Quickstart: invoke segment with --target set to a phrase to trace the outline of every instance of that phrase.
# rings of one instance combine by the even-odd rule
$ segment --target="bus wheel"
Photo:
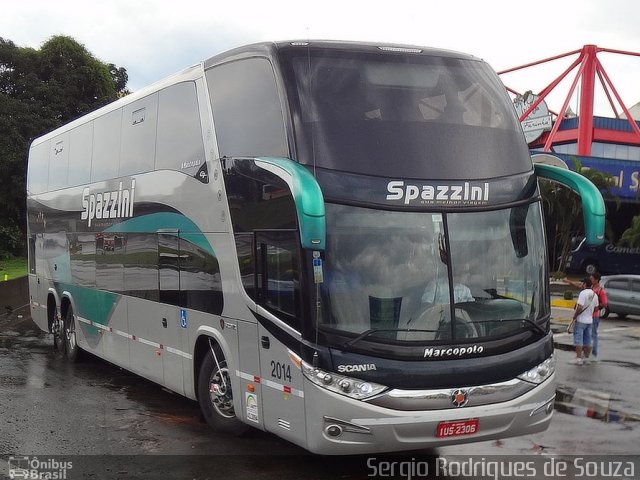
[[[597,263],[591,261],[587,263],[584,268],[585,272],[590,275],[595,273],[598,271],[598,267]]]
[[[607,318],[610,314],[610,312],[609,307],[604,307],[603,311],[601,313],[600,317],[603,318]]]
[[[54,351],[64,354],[65,343],[64,340],[65,337],[64,332],[64,322],[57,313],[53,313],[54,317],[51,326],[51,330],[53,334],[53,345]]]
[[[233,394],[231,384],[231,380],[225,359],[220,348],[216,345],[212,347],[215,354],[215,359],[211,349],[207,352],[200,369],[198,381],[198,398],[202,413],[207,422],[215,432],[235,435],[239,435],[247,431],[249,427],[238,420],[235,414],[233,403]]]
[[[75,317],[72,306],[69,305],[64,322],[64,348],[67,359],[72,363],[77,362],[80,358],[80,349],[77,343],[76,332],[76,324]]]

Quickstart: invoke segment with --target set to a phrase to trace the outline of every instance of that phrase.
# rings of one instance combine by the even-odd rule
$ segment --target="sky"
[[[587,44],[618,50],[640,52],[640,2],[633,0],[543,0],[525,2],[514,0],[454,0],[393,0],[324,0],[320,1],[262,0],[220,1],[182,0],[177,2],[146,0],[24,0],[4,2],[0,19],[0,36],[22,47],[39,48],[51,35],[70,35],[101,61],[126,68],[129,76],[129,89],[134,91],[230,48],[261,41],[299,39],[328,39],[410,44],[454,50],[472,54],[485,60],[497,71],[503,70],[580,49]],[[600,53],[598,57],[628,108],[640,101],[640,57]],[[513,90],[540,92],[571,64],[577,55],[501,77],[504,83]],[[549,108],[559,111],[575,76],[575,70],[547,98]],[[595,113],[604,116],[614,116],[604,94],[597,89]],[[576,112],[578,104],[574,97],[569,106]]]

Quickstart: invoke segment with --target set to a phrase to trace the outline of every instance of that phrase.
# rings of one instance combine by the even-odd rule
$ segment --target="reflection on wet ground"
[[[165,391],[159,386],[93,356],[85,355],[81,363],[71,366],[60,353],[54,351],[51,335],[40,331],[27,315],[23,320],[13,313],[10,318],[0,314],[0,393],[5,399],[1,402],[4,412],[4,426],[0,427],[0,435],[5,440],[0,446],[0,453],[33,452],[43,449],[42,445],[50,445],[45,439],[32,439],[24,433],[27,427],[30,434],[43,430],[51,434],[41,437],[65,437],[55,441],[60,447],[78,443],[82,452],[97,451],[104,454],[113,449],[117,452],[152,453],[160,452],[163,439],[152,427],[159,421],[164,429],[180,424],[188,437],[203,437],[207,429],[201,420],[198,405],[187,398]],[[113,445],[104,445],[96,450],[85,438],[91,436],[102,437],[106,435],[118,441]],[[54,416],[42,408],[42,404],[55,404],[65,425],[61,426]],[[86,422],[82,428],[73,427],[74,422]],[[48,451],[60,450],[45,447]]]
[[[625,430],[634,429],[640,419],[637,406],[637,373],[640,368],[640,364],[636,362],[636,346],[640,331],[635,320],[628,319],[623,322],[607,320],[601,320],[599,331],[600,347],[605,353],[597,364],[578,366],[572,365],[563,370],[564,374],[557,385],[555,407],[556,411],[579,417],[585,417],[609,424],[618,424]],[[554,334],[554,349],[566,352],[572,352],[571,356],[560,362],[566,362],[574,356],[573,336],[565,331],[570,319],[569,315],[567,318],[556,318],[551,327]]]
[[[612,399],[610,394],[605,392],[600,392],[564,385],[558,385],[556,391],[555,409],[561,412],[583,417],[587,417],[609,423],[619,423],[624,424],[628,422],[633,422],[640,421],[640,416],[630,413],[622,412],[611,407],[611,403]]]

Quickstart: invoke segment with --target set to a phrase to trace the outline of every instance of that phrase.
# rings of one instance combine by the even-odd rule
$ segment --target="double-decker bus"
[[[420,47],[307,41],[254,44],[221,54],[100,109],[35,140],[30,148],[28,175],[29,284],[33,318],[71,362],[87,351],[198,402],[207,421],[217,431],[238,434],[253,425],[320,454],[344,454],[403,450],[508,437],[544,430],[551,420],[555,391],[547,264],[538,175],[567,184],[583,196],[588,241],[601,242],[605,211],[600,193],[576,173],[533,163],[507,92],[489,66],[474,56]]]

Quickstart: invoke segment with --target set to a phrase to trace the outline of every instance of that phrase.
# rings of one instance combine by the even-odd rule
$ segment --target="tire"
[[[610,313],[609,307],[605,307],[602,312],[600,316],[601,318],[605,318],[609,317]]]
[[[584,269],[585,273],[589,275],[598,272],[598,266],[597,262],[589,261],[585,264]]]
[[[81,351],[77,343],[76,332],[76,321],[72,306],[69,304],[64,321],[64,349],[67,360],[72,363],[78,362],[81,358]]]
[[[54,351],[59,353],[64,354],[65,350],[64,333],[64,321],[58,317],[57,313],[54,311],[53,316],[51,329],[53,336],[53,345]]]
[[[238,436],[246,432],[250,427],[242,422],[236,417],[233,405],[233,392],[231,386],[231,380],[228,373],[226,360],[223,355],[221,350],[216,344],[214,348],[220,369],[217,365],[210,348],[202,362],[198,379],[198,396],[201,412],[209,425],[215,432]]]

